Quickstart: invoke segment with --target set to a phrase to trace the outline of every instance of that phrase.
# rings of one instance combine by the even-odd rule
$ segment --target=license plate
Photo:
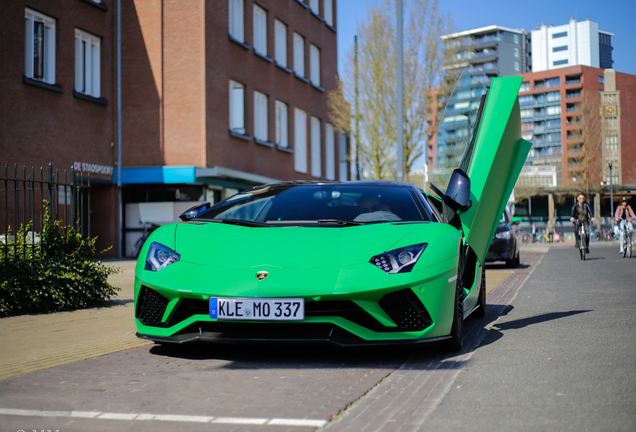
[[[242,320],[300,320],[304,319],[304,298],[272,299],[226,298],[210,298],[210,317],[213,318]]]

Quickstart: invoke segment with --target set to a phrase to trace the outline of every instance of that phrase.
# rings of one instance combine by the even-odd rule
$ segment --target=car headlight
[[[180,254],[169,248],[157,242],[153,242],[149,248],[146,260],[145,270],[158,271],[180,260]]]
[[[495,238],[499,239],[503,239],[508,240],[511,238],[511,232],[509,231],[503,231],[495,234]]]
[[[409,272],[413,267],[427,246],[427,243],[423,243],[392,250],[372,257],[370,263],[385,271],[386,273],[391,274]]]

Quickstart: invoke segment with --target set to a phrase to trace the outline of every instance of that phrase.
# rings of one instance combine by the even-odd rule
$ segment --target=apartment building
[[[466,69],[475,76],[479,77],[484,85],[489,86],[491,78],[499,76],[505,76],[522,73],[532,70],[531,54],[530,33],[523,30],[511,29],[494,25],[447,35],[442,37],[449,60],[444,69]]]
[[[613,67],[611,38],[614,34],[599,30],[598,23],[589,20],[578,22],[572,18],[568,24],[557,26],[548,26],[544,24],[532,31],[532,71],[537,72],[579,65],[605,69]]]
[[[284,180],[347,180],[346,143],[328,119],[327,92],[336,88],[337,62],[337,17],[335,0],[222,0],[211,2],[185,2],[127,0],[122,8],[123,20],[123,143],[121,179],[125,241],[124,251],[128,253],[145,221],[160,224],[169,221],[194,202],[206,200],[214,202],[250,186]]]
[[[52,162],[54,175],[58,169],[62,182],[65,169],[69,176],[71,167],[81,172],[85,181],[90,176],[92,186],[91,207],[91,233],[97,236],[97,249],[101,250],[117,243],[117,192],[113,185],[113,171],[116,159],[115,23],[114,0],[14,0],[3,3],[0,18],[0,130],[0,169],[5,170],[5,164],[9,164],[8,175],[14,177],[14,164],[18,166],[18,177],[23,178],[23,166],[27,166],[27,177],[32,175],[31,167],[35,167],[35,179],[40,180],[40,167],[44,168],[43,177],[48,178],[47,165]],[[9,201],[7,210],[3,197],[0,208],[12,214],[14,204]],[[36,204],[34,218],[38,219],[40,206]],[[62,202],[59,213],[64,214],[64,207],[70,202]]]

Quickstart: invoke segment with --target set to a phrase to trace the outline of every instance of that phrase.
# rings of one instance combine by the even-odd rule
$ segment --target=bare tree
[[[355,112],[354,76],[355,60],[353,50],[349,53],[345,66],[345,88],[344,97],[353,108],[352,117],[357,120],[360,129],[352,134],[359,137],[358,141],[363,167],[374,179],[395,178],[397,170],[396,149],[396,115],[397,109],[396,84],[395,15],[394,0],[386,0],[384,4],[370,10],[366,21],[358,27],[359,44],[358,53],[358,82],[359,112]],[[407,179],[416,162],[421,160],[429,126],[427,120],[431,89],[442,86],[443,64],[443,51],[440,36],[451,29],[451,18],[440,13],[438,0],[405,0],[406,25],[404,31],[404,153],[405,178]]]
[[[601,120],[600,111],[601,102],[599,92],[590,90],[584,91],[580,107],[581,109],[578,114],[572,117],[572,123],[581,125],[580,129],[569,132],[569,138],[577,139],[577,142],[567,144],[570,152],[575,151],[576,156],[569,157],[568,163],[572,163],[581,167],[580,172],[585,195],[589,197],[592,189],[597,190],[594,186],[599,184],[601,177],[601,159],[602,154],[601,149],[601,128],[602,124]]]

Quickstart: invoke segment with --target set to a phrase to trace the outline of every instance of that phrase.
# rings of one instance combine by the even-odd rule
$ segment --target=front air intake
[[[136,316],[144,325],[155,326],[160,325],[169,301],[163,296],[156,291],[144,286],[142,286],[139,293],[139,298],[137,304]]]
[[[421,331],[432,324],[432,319],[422,303],[411,289],[405,289],[399,291],[393,292],[386,295],[378,302],[380,306],[402,331]]]

